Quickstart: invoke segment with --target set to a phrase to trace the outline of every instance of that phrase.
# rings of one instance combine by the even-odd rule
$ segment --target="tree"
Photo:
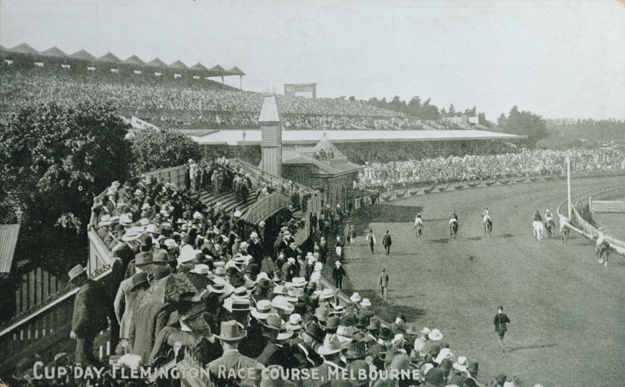
[[[74,106],[51,104],[26,107],[0,124],[0,223],[15,223],[15,211],[18,207],[24,212],[19,243],[29,245],[29,258],[54,271],[63,272],[71,265],[87,257],[86,229],[94,196],[100,194],[112,181],[128,179],[131,158],[130,145],[125,138],[128,126],[118,117],[113,107],[85,103]]]
[[[518,106],[513,106],[507,118],[502,114],[499,119],[499,126],[503,128],[505,132],[520,135],[524,135],[528,137],[528,142],[531,147],[535,146],[537,141],[544,138],[548,135],[545,121],[539,116],[527,111],[519,111]]]
[[[450,106],[448,110],[448,116],[450,117],[454,117],[456,115],[456,111],[453,104],[450,104]]]
[[[202,152],[201,147],[187,136],[180,132],[172,130],[162,130],[158,131],[146,130],[137,133],[131,140],[132,144],[131,148],[135,161],[133,170],[137,173],[142,173],[158,169],[178,166],[187,163],[189,159],[199,160],[202,156]]]

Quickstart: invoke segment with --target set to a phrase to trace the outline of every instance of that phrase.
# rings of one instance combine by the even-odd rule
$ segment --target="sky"
[[[446,109],[453,103],[456,111],[475,107],[492,121],[515,106],[551,118],[625,119],[625,4],[616,0],[513,0],[362,1],[240,0],[235,1],[189,0],[109,0],[105,2],[90,0],[1,0],[0,5],[0,45],[10,48],[24,42],[41,51],[55,46],[70,54],[83,48],[98,57],[110,51],[123,59],[135,54],[147,62],[157,57],[169,64],[179,59],[189,66],[199,62],[209,67],[219,64],[225,68],[238,67],[247,74],[243,79],[244,90],[284,92],[284,83],[317,83],[317,95],[321,97],[392,98],[396,95],[405,100],[418,96]],[[239,87],[239,77],[232,77],[226,83]]]

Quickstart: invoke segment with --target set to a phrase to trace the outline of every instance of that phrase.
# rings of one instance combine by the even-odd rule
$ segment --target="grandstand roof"
[[[324,132],[320,130],[282,130],[282,136],[283,144],[287,145],[310,144],[317,144],[322,138],[325,132],[327,139],[333,143],[386,142],[437,141],[480,140],[512,140],[525,138],[526,137],[496,132],[477,130],[350,130],[328,130]],[[201,145],[243,145],[261,145],[261,129],[245,129],[246,137],[243,143],[243,130],[222,130],[199,137],[192,136],[192,139]]]
[[[232,75],[247,75],[244,72],[237,67],[236,66],[226,71]]]
[[[23,43],[10,49],[8,51],[17,53],[30,54],[35,54],[35,55],[39,54],[39,52],[27,44]]]
[[[133,55],[122,62],[126,63],[124,64],[140,65],[142,66],[146,64],[144,61],[137,56],[135,55]]]
[[[168,66],[169,68],[178,69],[188,69],[188,65],[187,67],[183,62],[182,63],[179,59]]]
[[[95,56],[94,56],[86,51],[86,50],[83,49],[69,56],[72,58],[86,60],[94,60],[96,59]]]
[[[40,54],[44,56],[57,57],[65,58],[69,56],[68,55],[57,47],[55,46],[47,50],[41,52]]]
[[[108,53],[99,58],[98,57],[98,61],[108,62],[117,63],[122,63],[122,60],[110,52],[108,52]]]
[[[214,72],[223,73],[227,71],[222,67],[219,65],[217,65],[209,69],[209,70]]]
[[[276,103],[276,99],[275,96],[265,96],[259,117],[259,123],[266,122],[279,122],[280,120]]]
[[[148,63],[147,62],[147,66],[154,67],[160,67],[164,68],[167,67],[167,64],[165,63],[157,57],[158,58],[156,58]]]
[[[198,63],[191,67],[190,68],[191,70],[195,70],[206,71],[209,69],[203,65],[199,62]]]

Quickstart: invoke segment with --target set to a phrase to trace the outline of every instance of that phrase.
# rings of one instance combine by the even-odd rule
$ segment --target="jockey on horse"
[[[490,210],[486,207],[482,215],[485,235],[489,234],[492,229],[492,220],[490,216]]]
[[[555,223],[553,219],[553,216],[549,209],[547,209],[545,215],[545,227],[547,230],[550,239],[552,235],[555,230]]]
[[[454,211],[453,210],[449,221],[450,233],[450,237],[452,237],[456,235],[458,228],[458,218]]]
[[[568,245],[567,241],[570,233],[570,229],[568,219],[565,215],[560,215],[559,221],[560,225],[560,231],[563,235],[563,243]]]
[[[533,225],[534,231],[533,229],[533,234],[539,241],[541,240],[544,227],[543,228],[542,218],[539,211],[537,210],[533,218]]]
[[[601,226],[598,230],[598,235],[596,245],[596,254],[599,259],[598,262],[600,264],[604,263],[603,255],[604,251],[606,253],[605,264],[604,266],[607,267],[608,259],[611,249],[609,243],[605,240],[605,236],[603,232]]]
[[[415,220],[414,226],[416,230],[416,236],[420,243],[422,235],[423,223],[423,221],[420,213],[419,212]]]

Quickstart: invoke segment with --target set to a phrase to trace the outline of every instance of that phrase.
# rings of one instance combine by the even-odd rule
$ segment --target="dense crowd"
[[[0,111],[11,112],[33,103],[49,102],[74,103],[85,101],[114,104],[122,114],[133,115],[158,126],[179,128],[234,127],[239,128],[258,127],[257,118],[263,102],[264,94],[216,87],[204,87],[192,81],[184,85],[172,83],[138,82],[123,82],[105,78],[72,77],[61,75],[45,75],[30,73],[20,74],[10,73],[0,85]],[[405,117],[396,112],[375,107],[366,103],[339,98],[311,98],[278,96],[278,104],[287,129],[311,129],[320,130],[343,129],[382,129],[395,130],[422,129],[422,124],[418,119]]]
[[[496,179],[514,177],[529,177],[543,175],[562,174],[566,169],[565,158],[570,156],[573,172],[590,172],[611,171],[625,169],[625,154],[619,151],[609,152],[598,150],[569,150],[565,151],[547,150],[531,150],[523,149],[521,152],[489,156],[485,155],[467,155],[463,157],[454,156],[395,162],[367,164],[359,175],[358,186],[364,188],[385,188],[418,184],[434,184],[458,182],[485,179]]]
[[[372,302],[356,293],[340,302],[336,289],[324,286],[320,274],[325,265],[333,266],[333,277],[338,285],[346,273],[341,264],[342,250],[331,246],[346,246],[341,229],[347,215],[338,207],[333,209],[326,205],[321,212],[310,216],[314,246],[306,251],[296,243],[288,224],[283,224],[277,236],[271,237],[263,222],[247,224],[236,209],[227,215],[218,204],[207,207],[186,191],[180,192],[171,184],[145,178],[120,184],[115,182],[94,205],[91,227],[114,254],[112,270],[107,282],[93,282],[79,264],[69,272],[71,283],[81,288],[76,297],[71,335],[77,342],[75,356],[60,354],[47,366],[80,365],[101,366],[103,360],[118,367],[116,379],[112,377],[113,368],[109,367],[92,385],[146,385],[160,382],[153,377],[140,380],[119,380],[119,368],[131,370],[141,366],[169,370],[182,358],[209,372],[211,378],[202,380],[210,386],[329,386],[333,387],[462,386],[478,386],[479,364],[460,354],[454,354],[440,331],[411,324],[402,314],[389,323],[374,315]],[[16,385],[74,385],[71,372],[66,378],[36,380],[31,366],[16,375]],[[107,327],[109,320],[113,355],[110,359],[96,359],[91,346],[98,333]],[[226,172],[227,165],[219,160],[209,166],[215,173]],[[327,379],[329,370],[348,375]],[[286,380],[271,378],[282,371]],[[406,380],[397,380],[403,370]],[[304,377],[311,374],[319,375],[317,379]],[[502,387],[506,378],[499,375]]]

